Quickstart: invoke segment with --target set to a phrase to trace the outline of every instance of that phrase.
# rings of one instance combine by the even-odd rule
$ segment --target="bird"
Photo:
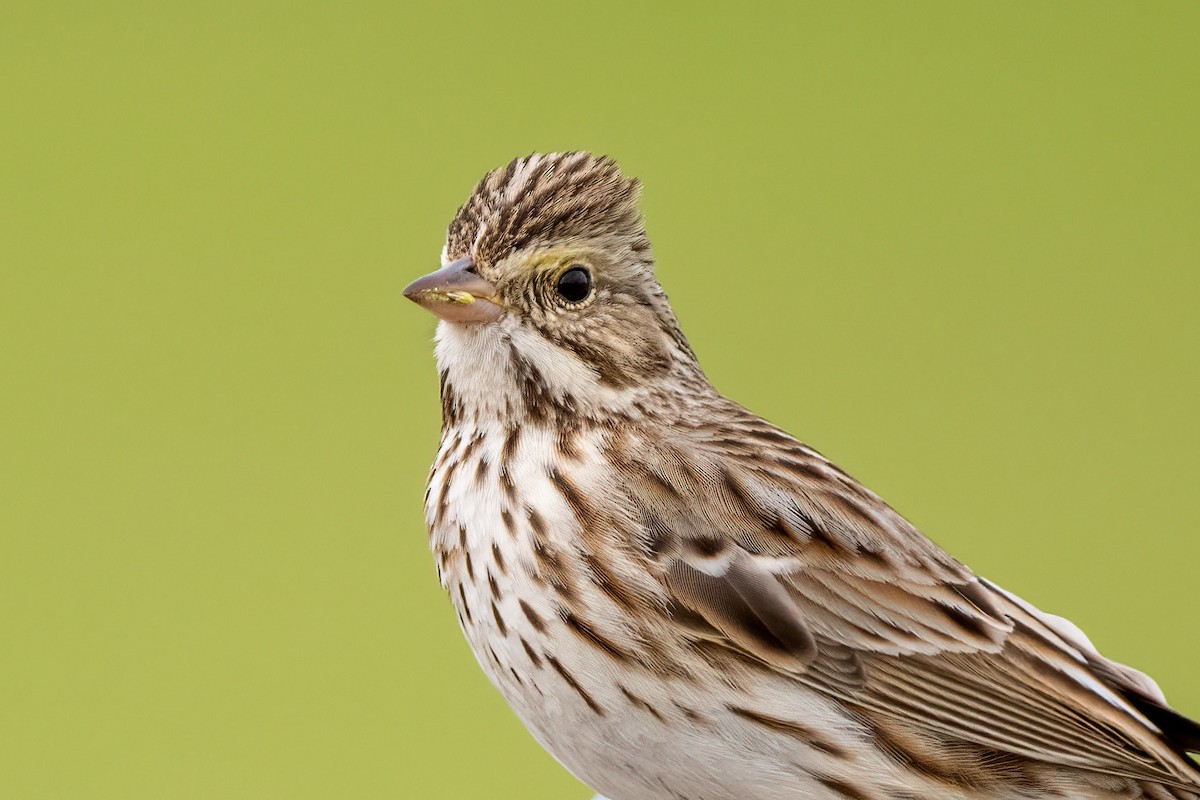
[[[1102,656],[1080,629],[986,580],[945,552],[876,495],[816,450],[719,393],[706,378],[659,282],[640,207],[641,184],[607,157],[579,151],[520,157],[484,176],[449,223],[438,269],[410,284],[403,294],[438,317],[434,348],[440,387],[441,438],[425,491],[425,518],[437,572],[476,660],[533,737],[574,776],[609,800],[1017,800],[1023,798],[1200,799],[1200,725],[1170,708],[1157,684],[1143,673]]]

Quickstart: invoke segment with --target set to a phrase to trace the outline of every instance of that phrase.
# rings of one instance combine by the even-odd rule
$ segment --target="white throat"
[[[445,387],[449,387],[464,422],[473,418],[477,423],[508,420],[526,410],[528,371],[532,367],[541,388],[550,399],[577,407],[585,402],[594,411],[628,404],[627,392],[619,392],[601,384],[595,371],[573,354],[556,346],[510,317],[497,323],[483,325],[440,322],[437,329],[435,356]]]

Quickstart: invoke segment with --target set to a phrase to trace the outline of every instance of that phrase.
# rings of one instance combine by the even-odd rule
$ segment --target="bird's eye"
[[[588,297],[592,289],[592,278],[587,269],[581,266],[575,265],[563,272],[557,280],[556,288],[559,295],[565,300],[571,303],[580,303]]]

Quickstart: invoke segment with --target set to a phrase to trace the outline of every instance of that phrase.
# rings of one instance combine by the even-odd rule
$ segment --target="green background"
[[[1107,653],[1151,671],[1180,710],[1200,715],[1196,622],[1200,344],[1200,5],[1193,3],[867,3],[724,5],[313,4],[240,2],[181,4],[3,3],[0,20],[0,795],[13,798],[585,798],[586,792],[533,743],[485,681],[462,640],[425,546],[420,496],[439,433],[431,317],[401,298],[402,286],[435,266],[445,225],[482,173],[530,150],[588,148],[611,154],[646,183],[644,204],[664,286],[716,385],[835,458],[977,571],[1080,624]]]

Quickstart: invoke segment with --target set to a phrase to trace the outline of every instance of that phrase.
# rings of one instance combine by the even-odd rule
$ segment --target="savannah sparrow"
[[[657,280],[638,205],[639,185],[608,159],[579,152],[522,157],[484,177],[450,224],[440,269],[410,285],[404,294],[441,318],[435,340],[443,419],[441,444],[427,484],[426,517],[440,577],[480,665],[538,741],[576,776],[613,800],[918,800],[954,798],[1200,798],[1200,770],[1187,754],[1200,748],[1200,726],[1171,710],[1152,679],[1100,655],[1078,628],[985,581],[933,544],[884,502],[816,451],[717,393],[702,372]]]

